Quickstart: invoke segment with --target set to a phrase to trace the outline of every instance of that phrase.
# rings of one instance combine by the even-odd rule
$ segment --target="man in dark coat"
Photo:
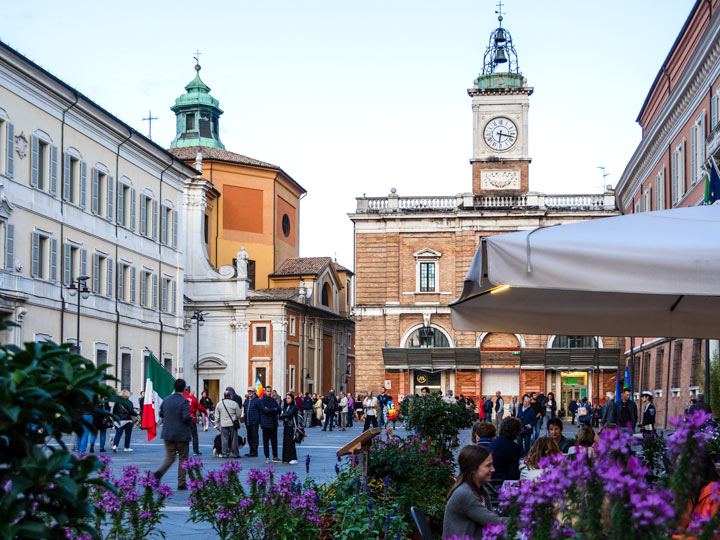
[[[485,419],[487,422],[492,423],[492,414],[494,405],[490,396],[487,396],[487,399],[484,401],[483,406],[483,410],[485,413],[486,418]]]
[[[277,436],[280,408],[270,391],[271,390],[267,388],[259,402],[260,413],[260,426],[262,430],[264,453],[266,459],[265,462],[270,464],[270,456],[269,447],[271,443],[272,448],[273,462],[282,462],[278,455],[278,447]]]
[[[621,401],[615,403],[613,411],[613,422],[619,427],[633,431],[638,419],[637,405],[629,399],[631,394],[630,389],[625,389],[622,394]]]
[[[608,392],[606,396],[606,401],[603,405],[601,409],[601,423],[602,427],[611,422],[612,418],[611,417],[613,413],[614,407],[614,395],[612,392]]]
[[[569,405],[568,410],[571,416],[571,422],[574,426],[575,425],[575,421],[577,409],[578,409],[578,405],[577,401],[573,398],[570,402]]]
[[[712,413],[710,406],[704,399],[704,394],[698,394],[694,404],[689,408],[689,411],[692,412],[699,410],[701,410],[707,413]]]
[[[333,429],[333,421],[338,404],[338,402],[333,390],[331,389],[328,394],[323,400],[324,409],[325,415],[325,424],[322,431],[326,431],[328,425],[330,426],[329,430],[332,431]]]
[[[256,394],[256,390],[253,386],[247,388],[248,395],[244,403],[244,416],[248,437],[248,443],[250,451],[245,455],[249,457],[258,457],[259,435],[259,430],[261,415],[260,400]]]
[[[175,392],[163,400],[161,404],[159,414],[163,421],[161,437],[164,441],[166,452],[166,457],[159,469],[154,473],[157,478],[161,478],[175,461],[176,455],[179,456],[178,473],[178,490],[186,490],[186,471],[182,466],[188,458],[189,452],[189,443],[192,437],[191,428],[190,402],[184,397],[185,383],[184,379],[177,379],[174,384]]]

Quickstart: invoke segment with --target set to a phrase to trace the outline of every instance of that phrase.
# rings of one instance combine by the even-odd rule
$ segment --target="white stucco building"
[[[65,83],[4,44],[0,43],[0,286],[0,316],[19,325],[4,334],[3,343],[48,340],[77,343],[78,296],[72,288],[83,275],[89,292],[80,296],[80,324],[79,347],[82,354],[98,363],[110,363],[109,372],[119,379],[118,387],[138,393],[144,381],[144,359],[150,349],[173,375],[179,375],[183,335],[182,306],[185,241],[182,229],[183,185],[194,170]]]

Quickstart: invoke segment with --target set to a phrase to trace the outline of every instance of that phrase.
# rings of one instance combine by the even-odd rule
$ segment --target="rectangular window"
[[[196,131],[195,126],[195,114],[193,113],[189,113],[185,115],[186,122],[185,131]]]
[[[685,193],[685,143],[683,140],[676,148],[672,155],[671,171],[673,204],[678,203],[683,197]]]
[[[268,340],[268,336],[269,326],[266,324],[259,324],[254,326],[253,343],[255,345],[266,345],[270,342]]]
[[[205,244],[209,244],[209,217],[206,213],[204,216],[204,225],[203,229],[204,239]]]
[[[107,175],[103,172],[96,168],[93,168],[92,195],[92,212],[98,216],[109,217],[108,212],[108,208],[112,206],[108,198],[110,182],[112,178]]]
[[[655,210],[660,210],[665,209],[665,167],[662,167],[658,173],[655,178]]]
[[[68,287],[81,275],[83,275],[82,270],[83,254],[86,262],[86,250],[81,249],[79,246],[71,243],[66,243],[64,247],[64,257],[63,266],[64,270],[63,279],[63,283]]]
[[[130,391],[131,384],[132,364],[132,357],[130,352],[121,352],[121,390],[125,390]]]
[[[35,278],[53,281],[57,281],[58,255],[58,244],[57,239],[53,238],[49,234],[42,232],[36,231],[32,233],[32,243],[31,250],[32,256],[31,275]]]
[[[295,390],[296,368],[294,365],[290,365],[289,368],[289,379],[288,383],[289,391],[293,391]]]
[[[0,172],[5,174],[9,177],[13,177],[14,159],[14,125],[4,118],[0,117]]]
[[[141,273],[141,283],[140,302],[141,306],[147,308],[151,308],[153,303],[153,282],[154,274],[144,269]]]
[[[13,272],[15,268],[14,245],[15,242],[14,237],[14,224],[5,222],[3,234],[1,238],[4,238],[4,255],[2,260],[6,269]]]
[[[169,241],[172,237],[172,216],[173,214],[172,209],[164,205],[161,208],[161,212],[160,216],[161,220],[161,229],[160,240],[162,244],[168,245]]]
[[[314,322],[309,322],[307,328],[308,328],[307,333],[308,331],[308,338],[309,340],[313,340],[314,338]]]
[[[81,178],[82,166],[82,162],[74,156],[66,152],[65,155],[65,166],[63,182],[63,199],[72,204],[80,206],[81,200],[81,186],[82,182]]]
[[[167,354],[163,356],[163,363],[164,367],[167,372],[172,374],[172,356]]]
[[[717,93],[711,97],[710,125],[710,131],[712,132],[718,124],[718,104],[720,97],[720,88]]]
[[[31,170],[31,185],[36,188],[47,191],[53,196],[57,194],[58,158],[58,148],[35,135],[31,136],[31,158],[30,162]]]
[[[135,214],[136,210],[135,195],[135,189],[128,185],[122,182],[118,183],[117,206],[117,223],[122,226],[134,230],[135,226]]]
[[[680,383],[682,360],[682,345],[683,345],[681,340],[674,341],[674,349],[672,352],[673,356],[672,361],[672,369],[671,388],[680,388]]]
[[[129,263],[123,262],[119,262],[117,265],[117,297],[119,301],[129,303],[134,302],[134,269]]]
[[[649,382],[650,360],[650,352],[646,350],[643,354],[642,366],[641,387],[637,389],[642,392],[642,391],[649,390]]]
[[[114,265],[113,260],[103,253],[93,253],[93,272],[92,279],[93,281],[92,292],[98,295],[113,297],[114,275]]]
[[[704,177],[703,167],[705,159],[705,111],[702,111],[691,128],[691,173],[690,180],[693,185]]]
[[[435,284],[436,262],[419,262],[420,281],[419,288],[420,292],[434,292],[436,289]]]
[[[170,308],[170,295],[172,287],[172,279],[163,275],[162,281],[161,298],[161,311],[166,313],[171,311]]]
[[[659,346],[656,351],[655,376],[655,389],[662,389],[662,378],[663,368],[664,354],[664,350],[663,346]]]
[[[289,335],[291,336],[295,336],[296,334],[296,317],[294,316],[290,316],[289,319]]]
[[[690,381],[690,386],[698,386],[698,372],[700,369],[701,364],[702,344],[702,340],[698,339],[694,339],[692,346],[691,368]]]

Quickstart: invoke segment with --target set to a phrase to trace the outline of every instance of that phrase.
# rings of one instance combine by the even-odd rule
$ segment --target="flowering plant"
[[[560,455],[545,458],[539,465],[544,471],[535,482],[525,482],[503,489],[500,494],[500,504],[509,517],[506,527],[494,527],[485,533],[485,540],[509,539],[518,536],[540,540],[575,538],[579,537],[591,540],[606,538],[641,539],[666,539],[673,524],[672,494],[663,487],[650,484],[647,479],[648,471],[639,458],[630,453],[631,435],[618,429],[604,431],[594,451],[579,448],[575,459],[567,459]]]
[[[161,512],[166,499],[173,493],[168,484],[162,484],[149,470],[141,474],[137,466],[125,466],[122,470],[122,476],[117,480],[109,467],[110,459],[107,455],[99,458],[103,464],[100,474],[101,478],[105,479],[112,489],[95,488],[91,498],[96,506],[96,526],[99,531],[101,527],[109,529],[106,540],[140,540],[151,537],[156,534],[165,538],[165,533],[156,527],[166,515]]]
[[[249,470],[247,482],[249,489],[244,486],[239,474],[242,469],[238,463],[232,461],[224,463],[220,470],[210,471],[203,477],[202,470],[203,465],[201,459],[189,459],[182,465],[188,472],[189,477],[188,486],[192,493],[189,498],[191,522],[208,522],[222,540],[240,538],[251,540],[262,540],[292,538],[301,540],[317,538],[317,528],[320,522],[316,501],[317,497],[314,489],[303,487],[293,472],[288,472],[275,481],[275,470],[269,467],[262,471],[255,469]]]

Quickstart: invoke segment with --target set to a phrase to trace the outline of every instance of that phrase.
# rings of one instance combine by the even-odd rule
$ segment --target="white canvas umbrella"
[[[547,334],[683,337],[690,338],[720,338],[720,206],[713,205],[627,215],[486,237],[475,255],[465,281],[462,294],[451,306],[453,327],[458,330]]]

